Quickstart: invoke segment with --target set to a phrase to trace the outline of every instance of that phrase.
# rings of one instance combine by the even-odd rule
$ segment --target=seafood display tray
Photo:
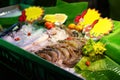
[[[1,38],[4,36],[7,34],[8,34],[13,31],[14,27],[18,26],[18,30],[20,28],[20,24],[18,23],[17,23],[13,25],[5,31],[0,35],[1,39],[0,37],[0,58],[1,62],[5,64],[6,66],[11,68],[12,69],[17,73],[18,73],[26,78],[26,80],[28,79],[31,80],[84,80],[83,78],[65,70],[43,59],[38,56],[27,51],[4,40]]]

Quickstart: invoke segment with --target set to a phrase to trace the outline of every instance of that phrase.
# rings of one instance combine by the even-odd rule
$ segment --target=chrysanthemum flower
[[[26,17],[26,21],[33,22],[33,21],[38,19],[42,17],[40,16],[42,16],[44,11],[43,10],[42,8],[38,7],[33,6],[35,7],[30,7],[26,9],[25,10],[26,14],[25,12]]]
[[[26,14],[25,12],[26,17],[26,21],[30,22],[34,22],[33,21],[38,19],[41,18],[42,14],[43,16],[43,9],[39,7],[37,7],[33,6],[35,7],[30,7],[26,9],[25,10]]]
[[[40,7],[33,6],[28,8],[27,8],[23,11],[21,12],[23,13],[25,14],[23,14],[19,17],[19,21],[23,21],[22,22],[26,21],[31,23],[35,21],[36,20],[40,19],[42,16],[44,12],[44,10]]]

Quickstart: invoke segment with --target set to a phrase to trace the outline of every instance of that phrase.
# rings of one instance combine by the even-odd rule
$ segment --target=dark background
[[[102,17],[108,17],[113,19],[114,20],[120,20],[120,9],[119,11],[120,5],[120,0],[62,0],[70,3],[72,2],[76,2],[85,1],[89,2],[89,6],[88,7],[92,8],[96,8],[100,12]],[[56,0],[0,0],[0,8],[3,7],[16,4],[20,4],[20,3],[28,5],[33,5],[46,6],[44,7],[48,6],[46,7],[51,6],[55,6],[56,4]]]

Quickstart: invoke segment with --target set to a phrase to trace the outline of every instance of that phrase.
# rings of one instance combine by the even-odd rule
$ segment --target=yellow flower
[[[108,33],[113,30],[113,23],[111,19],[105,18],[100,18],[98,22],[99,23],[95,23],[97,24],[91,29],[90,34],[91,35],[95,36],[96,37],[101,36],[106,34],[110,34]]]
[[[82,50],[83,50],[83,54],[86,55],[92,56],[103,55],[104,51],[106,51],[105,44],[104,44],[101,42],[96,42],[91,39],[89,39],[87,43],[85,45]]]
[[[42,8],[40,7],[32,6],[34,7],[30,7],[25,9],[26,21],[31,22],[32,22],[42,17],[42,16],[44,12]]]
[[[86,15],[85,13],[82,23],[83,21],[82,26],[83,24],[85,28],[86,25],[91,25],[94,21],[99,19],[101,14],[96,10],[94,9],[90,9],[90,7],[87,11]]]
[[[100,42],[97,43],[93,45],[93,46],[95,54],[103,54],[103,53],[106,49],[104,44]]]

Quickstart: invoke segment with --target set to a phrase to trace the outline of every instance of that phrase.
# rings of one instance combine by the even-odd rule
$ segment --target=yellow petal
[[[83,23],[85,28],[86,25],[91,25],[94,21],[99,19],[100,17],[100,13],[98,13],[98,11],[94,9],[88,9],[86,14],[85,15],[83,19],[84,19]]]
[[[42,16],[44,11],[42,11],[44,10],[40,7],[33,6],[25,9],[26,21],[33,22],[35,20],[36,20]]]
[[[111,19],[105,18],[100,18],[98,22],[92,29],[90,32],[90,34],[96,36],[96,37],[100,35],[108,34],[113,28],[113,23]]]

